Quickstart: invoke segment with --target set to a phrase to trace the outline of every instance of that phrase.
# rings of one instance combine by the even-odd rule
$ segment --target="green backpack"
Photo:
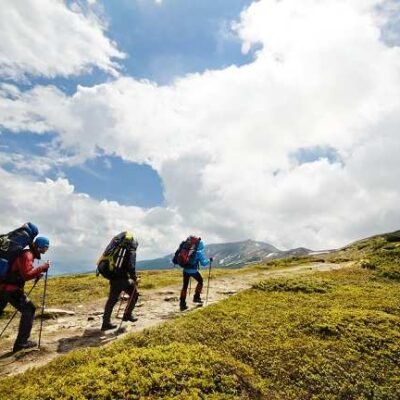
[[[129,252],[132,248],[135,249],[137,248],[137,243],[134,238],[132,233],[128,232],[122,232],[114,237],[107,246],[104,251],[102,255],[97,262],[97,266],[96,275],[101,275],[107,279],[111,279],[117,275],[118,271],[122,268],[126,252]]]

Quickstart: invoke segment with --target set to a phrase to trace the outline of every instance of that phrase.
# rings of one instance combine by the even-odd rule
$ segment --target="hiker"
[[[183,284],[180,296],[180,310],[183,311],[189,308],[186,303],[187,290],[189,285],[190,278],[194,278],[197,282],[193,298],[193,302],[202,306],[203,302],[201,298],[201,294],[203,286],[203,279],[199,271],[199,266],[208,266],[213,260],[212,256],[208,261],[204,254],[204,244],[201,238],[197,238],[193,236],[190,236],[186,242],[182,242],[180,248],[187,242],[190,240],[195,244],[195,248],[192,256],[188,254],[190,260],[186,263],[179,263],[183,268]],[[196,238],[198,243],[195,243]],[[177,252],[180,250],[178,248]]]
[[[18,334],[13,347],[13,352],[38,346],[36,342],[29,340],[36,308],[30,299],[25,295],[24,290],[25,282],[34,279],[40,279],[43,273],[49,269],[50,265],[48,261],[37,267],[33,267],[33,263],[35,259],[41,260],[41,254],[45,254],[49,247],[49,238],[38,236],[31,245],[13,260],[11,264],[11,270],[5,279],[0,285],[0,316],[8,303],[9,303],[21,313],[21,317],[19,327]]]
[[[138,299],[139,295],[137,288],[138,279],[136,275],[136,250],[138,246],[138,242],[134,238],[132,233],[128,232],[122,232],[113,238],[98,261],[98,273],[108,279],[110,284],[109,295],[105,307],[103,317],[103,322],[101,328],[103,331],[116,328],[118,326],[111,323],[111,315],[114,307],[118,300],[120,295],[123,291],[130,296],[122,318],[123,321],[135,322],[137,319],[132,313]]]

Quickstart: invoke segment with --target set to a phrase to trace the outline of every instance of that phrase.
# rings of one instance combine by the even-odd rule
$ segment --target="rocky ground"
[[[32,367],[43,365],[58,356],[79,348],[101,346],[132,332],[136,332],[159,324],[180,314],[179,307],[179,286],[172,286],[160,289],[148,290],[142,292],[135,311],[138,321],[134,323],[128,322],[123,322],[121,332],[117,329],[106,333],[100,330],[103,310],[106,299],[98,299],[93,302],[63,310],[57,309],[47,309],[43,323],[40,350],[12,353],[12,346],[18,328],[19,314],[14,320],[0,340],[0,376],[14,375]],[[267,277],[290,276],[343,268],[348,264],[315,263],[274,271],[261,271],[244,274],[231,275],[210,281],[207,306],[233,295],[239,291],[249,288],[253,282]],[[118,316],[117,313],[120,303],[114,308],[113,322],[120,325],[122,313],[125,305],[124,299]],[[31,336],[31,340],[37,340],[39,334],[40,320],[36,319]],[[200,309],[188,299],[189,309],[185,313]],[[206,278],[202,298],[206,298],[207,284]],[[202,273],[205,278],[207,273]]]

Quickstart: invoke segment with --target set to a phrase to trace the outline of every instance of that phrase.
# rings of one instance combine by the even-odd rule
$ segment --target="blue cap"
[[[30,222],[28,222],[24,225],[28,230],[29,232],[31,237],[33,238],[38,235],[39,232],[37,226]]]
[[[34,242],[36,246],[36,247],[41,248],[48,248],[50,243],[49,244],[49,239],[45,237],[41,236],[39,237],[37,237]]]
[[[197,250],[200,251],[204,250],[204,244],[201,240],[198,244]]]

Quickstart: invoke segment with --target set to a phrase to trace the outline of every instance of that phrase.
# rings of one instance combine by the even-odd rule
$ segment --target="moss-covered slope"
[[[293,279],[283,278],[259,282],[251,289],[220,303],[144,332],[130,336],[105,348],[79,351],[57,359],[45,367],[0,381],[1,398],[16,399],[254,399],[400,399],[400,285],[396,272],[400,267],[400,243],[381,236],[367,241],[356,243],[338,253],[328,255],[329,261],[341,259],[353,259],[357,261],[352,268]],[[365,268],[364,260],[373,264],[374,268]]]

